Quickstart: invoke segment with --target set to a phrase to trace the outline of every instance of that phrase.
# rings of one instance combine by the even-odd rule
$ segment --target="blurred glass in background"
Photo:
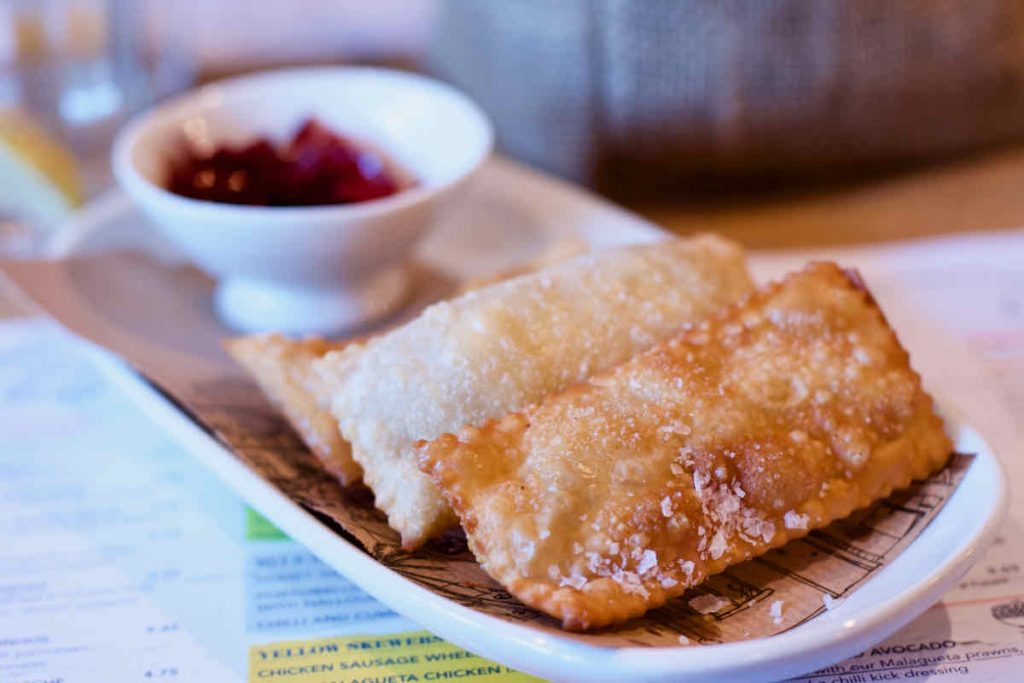
[[[43,239],[74,212],[85,198],[96,194],[110,184],[107,156],[114,134],[127,117],[165,95],[186,88],[195,77],[191,58],[181,46],[179,25],[172,14],[161,10],[172,4],[134,0],[6,0],[0,4],[0,179],[4,186],[0,194],[0,254],[27,254],[37,250]]]
[[[112,135],[125,116],[148,105],[160,97],[188,86],[194,74],[190,56],[183,50],[178,23],[168,7],[174,3],[140,2],[136,0],[6,0],[0,7],[0,106],[23,108],[83,155],[107,150]]]

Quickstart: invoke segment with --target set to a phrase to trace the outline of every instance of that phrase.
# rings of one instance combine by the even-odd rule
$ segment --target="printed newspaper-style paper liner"
[[[211,281],[193,269],[169,267],[141,255],[118,253],[54,262],[0,263],[0,267],[31,300],[74,332],[120,355],[247,465],[342,536],[364,548],[376,561],[438,594],[489,614],[557,631],[556,622],[518,602],[479,567],[458,530],[414,552],[405,552],[366,488],[345,490],[326,472],[251,381],[221,350],[220,341],[231,334],[216,321],[210,308]],[[842,599],[914,540],[942,508],[961,480],[971,456],[955,455],[945,470],[841,521],[712,577],[680,598],[622,626],[573,636],[594,645],[678,646],[681,642],[716,643],[768,636],[787,630],[820,614],[829,601]],[[419,271],[419,298],[407,307],[407,313],[450,290],[454,284],[435,273]]]

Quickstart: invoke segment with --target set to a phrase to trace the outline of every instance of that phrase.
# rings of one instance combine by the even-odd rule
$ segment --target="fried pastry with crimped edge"
[[[352,457],[350,444],[341,436],[336,420],[330,412],[325,389],[321,386],[319,374],[312,372],[312,363],[329,352],[339,350],[360,339],[351,339],[344,342],[327,341],[322,338],[289,339],[276,332],[228,339],[223,341],[224,348],[256,381],[263,392],[285,416],[307,446],[320,460],[324,467],[344,485],[352,485],[362,480],[362,469]],[[551,245],[538,256],[520,266],[491,276],[472,279],[459,286],[460,294],[540,269],[580,254],[586,250],[585,244],[577,240],[562,240]]]
[[[430,474],[460,518],[473,551],[485,570],[520,600],[560,620],[566,629],[591,629],[639,616],[714,574],[847,515],[941,468],[952,450],[950,442],[900,343],[860,280],[830,264],[816,264],[764,289],[718,316],[525,411],[419,445],[421,469]]]
[[[364,471],[364,481],[374,492],[376,505],[387,514],[389,524],[401,534],[403,545],[409,550],[457,523],[455,516],[433,482],[419,470],[413,443],[523,408],[598,371],[612,367],[674,333],[682,325],[704,319],[749,293],[752,288],[741,247],[727,240],[708,235],[597,251],[430,306],[418,318],[370,341],[329,355],[315,363],[330,393],[332,410]]]
[[[274,405],[282,412],[310,450],[316,455],[326,469],[344,485],[351,485],[361,480],[362,470],[352,457],[350,444],[341,436],[337,423],[326,404],[321,401],[327,394],[320,384],[319,375],[312,371],[312,363],[329,352],[343,349],[348,342],[330,342],[316,336],[295,341],[276,333],[252,335],[225,340],[224,347],[235,360],[247,370]]]

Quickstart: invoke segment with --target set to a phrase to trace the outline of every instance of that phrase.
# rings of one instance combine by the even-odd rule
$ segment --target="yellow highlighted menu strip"
[[[536,682],[540,680],[477,656],[424,631],[417,631],[383,635],[342,637],[281,642],[251,647],[249,652],[248,683],[263,681],[282,681],[288,683],[399,683],[445,681],[470,681],[474,683],[497,681],[504,683]]]

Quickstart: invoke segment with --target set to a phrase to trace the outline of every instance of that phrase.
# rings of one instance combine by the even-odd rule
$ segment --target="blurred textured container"
[[[1018,138],[1024,133],[1024,3],[1014,0],[914,0],[895,3],[882,0],[724,0],[447,0],[440,14],[430,63],[434,71],[469,92],[495,120],[501,146],[512,154],[573,179],[605,187],[677,188],[696,179],[803,179],[820,174],[945,157]]]

